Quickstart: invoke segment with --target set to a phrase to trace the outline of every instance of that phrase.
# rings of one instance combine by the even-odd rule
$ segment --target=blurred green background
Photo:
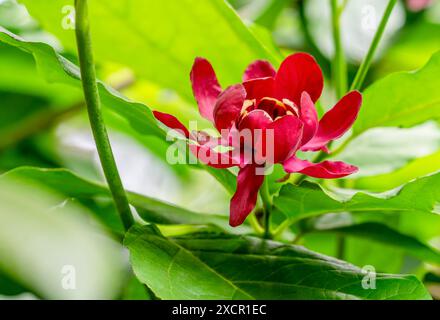
[[[330,65],[333,53],[329,2],[321,0],[229,0],[239,17],[222,1],[170,1],[113,0],[107,2],[91,1],[92,30],[99,78],[132,100],[143,103],[151,108],[174,114],[185,123],[193,119],[207,125],[200,117],[190,91],[189,73],[194,57],[203,56],[212,62],[224,87],[240,81],[247,64],[258,58],[268,59],[277,66],[288,53],[307,50],[317,58],[326,76],[326,91],[320,103],[324,109],[336,102],[332,87]],[[11,182],[7,175],[0,177],[0,298],[149,298],[147,294],[131,275],[126,252],[118,242],[122,230],[108,196],[74,197],[61,187],[45,186],[47,181]],[[71,80],[60,81],[58,71],[46,68],[40,46],[26,52],[4,39],[0,43],[0,174],[24,166],[47,168],[66,168],[87,179],[102,182],[103,178],[78,84]],[[207,171],[182,165],[169,166],[165,160],[167,144],[157,137],[142,135],[121,114],[105,107],[105,118],[124,185],[128,190],[199,212],[228,215],[229,194]],[[386,127],[368,130],[350,143],[338,158],[361,167],[358,174],[340,183],[343,187],[379,192],[390,190],[416,178],[437,172],[440,168],[440,131],[437,119],[407,128]],[[395,8],[376,59],[367,79],[367,85],[394,72],[411,71],[423,67],[434,53],[440,50],[440,4],[437,0],[428,9],[417,12],[410,11],[402,0]],[[70,62],[77,63],[73,26],[72,1],[0,0],[0,26],[30,42],[46,42]],[[395,240],[385,243],[378,237],[357,233],[347,235],[345,259],[359,266],[374,265],[378,271],[390,273],[414,273],[427,283],[434,297],[440,297],[438,268],[408,254]],[[382,0],[351,0],[341,18],[344,47],[349,63],[349,75],[352,79],[369,46],[386,3]],[[340,227],[365,222],[381,224],[440,249],[440,219],[434,215],[385,214],[381,215],[345,213],[321,216],[319,223]],[[337,232],[317,232],[305,236],[300,243],[313,250],[332,256],[337,255]],[[58,285],[64,275],[63,267],[77,265],[78,290],[65,290]],[[82,185],[72,185],[73,192],[81,193]]]

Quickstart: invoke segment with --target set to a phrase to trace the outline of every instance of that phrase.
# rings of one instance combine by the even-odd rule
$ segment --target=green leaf
[[[440,85],[440,52],[437,52],[425,66],[416,72],[407,72],[391,74],[383,79],[376,82],[363,93],[364,99],[360,114],[354,126],[353,136],[357,136],[369,129],[375,127],[387,127],[391,126],[406,127],[410,127],[422,123],[426,121],[440,118],[440,92],[438,89]]]
[[[426,63],[432,55],[440,49],[440,37],[437,36],[440,32],[440,24],[427,21],[427,19],[419,19],[414,23],[410,24],[400,32],[398,38],[387,51],[378,65],[378,70],[374,71],[380,75],[388,74],[391,72],[406,70],[413,70],[418,68]]]
[[[196,225],[205,224],[212,224],[219,227],[223,230],[235,233],[240,231],[229,226],[227,216],[208,214],[196,213],[189,210],[136,194],[130,193],[129,198],[130,203],[135,206],[139,214],[143,220],[158,224],[192,224]]]
[[[55,52],[53,48],[43,43],[33,42],[26,41],[15,35],[0,27],[0,41],[25,51],[33,55],[38,68],[42,75],[50,82],[65,84],[79,88],[81,88],[80,74],[78,67],[65,58]],[[131,126],[141,133],[155,135],[161,137],[165,136],[164,132],[159,128],[155,119],[152,114],[151,110],[143,104],[135,103],[130,101],[108,86],[99,81],[99,91],[102,103],[105,107],[109,108],[127,120]]]
[[[42,184],[67,196],[79,199],[90,199],[104,197],[110,200],[111,196],[109,190],[104,185],[84,179],[69,171],[64,169],[41,169],[37,168],[23,167],[8,172],[1,177],[25,182],[30,181]],[[212,224],[219,227],[223,230],[234,233],[240,233],[249,229],[245,228],[238,229],[230,227],[228,223],[228,216],[198,213],[170,204],[142,195],[132,192],[128,192],[129,201],[136,209],[141,218],[148,222],[160,224],[194,224],[199,225],[208,224]],[[104,212],[104,217],[97,215],[107,226],[111,225],[106,218]],[[107,210],[107,215],[111,214],[111,210]]]
[[[398,230],[403,233],[417,238],[426,243],[430,243],[434,245],[437,237],[439,236],[440,224],[440,220],[438,215],[433,215],[429,213],[413,215],[414,214],[409,214],[401,213],[398,218]],[[439,249],[438,245],[435,246]]]
[[[423,261],[440,264],[440,252],[434,248],[427,245],[415,238],[401,233],[383,224],[379,223],[368,222],[344,227],[321,229],[316,229],[311,232],[334,233],[345,236],[349,236],[357,238],[361,238],[389,245],[402,250],[415,257]]]
[[[440,174],[436,174],[408,183],[400,189],[380,194],[369,194],[362,192],[358,192],[354,194],[345,195],[333,193],[326,191],[318,185],[310,182],[305,182],[299,186],[285,185],[281,190],[278,197],[275,197],[274,202],[276,209],[288,218],[296,220],[321,215],[327,213],[346,212],[376,212],[380,213],[389,212],[410,212],[414,214],[418,212],[431,213],[439,213],[440,191]]]
[[[362,189],[367,189],[372,191],[381,192],[395,188],[417,178],[423,176],[436,172],[440,169],[440,150],[428,156],[418,158],[412,161],[405,166],[393,172],[385,174],[367,177],[363,177],[354,181],[353,183],[355,188]]]
[[[80,76],[78,67],[73,64],[62,56],[56,53],[52,47],[42,43],[28,42],[0,27],[0,41],[25,51],[33,55],[38,68],[42,74],[49,82],[53,82],[67,84],[74,87],[81,88]],[[125,97],[102,82],[98,82],[101,101],[104,107],[119,115],[129,123],[133,129],[137,131],[140,135],[153,135],[165,141],[166,133],[158,125],[149,108],[141,103],[136,103],[129,100]],[[200,165],[201,168],[205,168],[221,183],[225,186],[228,191],[233,192],[233,184],[234,176],[229,170],[216,170]]]
[[[268,241],[256,238],[209,234],[195,234],[170,240],[166,239],[150,226],[131,228],[124,243],[129,249],[134,270],[140,281],[148,285],[159,298],[166,299],[348,299],[430,299],[428,292],[415,276],[376,274],[376,290],[364,290],[361,283],[365,276],[359,268],[341,261],[311,252],[302,247]]]
[[[365,239],[348,237],[344,238],[344,253],[343,251],[344,260],[358,266],[374,266],[375,269],[380,272],[395,274],[401,273],[403,258],[404,254],[401,250]],[[340,236],[330,233],[307,233],[299,242],[310,250],[335,257],[341,253],[340,244]]]
[[[358,166],[360,171],[356,174],[348,177],[348,179],[358,179],[362,177],[384,174],[394,171],[403,167],[416,159],[431,155],[440,149],[440,127],[435,123],[429,122],[416,127],[403,129],[399,128],[376,128],[368,131],[351,142],[337,158],[345,162]],[[431,168],[438,168],[426,173],[434,172],[440,168],[440,163],[432,163]],[[409,179],[399,184],[400,185],[413,179]]]
[[[47,83],[38,73],[32,56],[12,46],[0,42],[0,98],[2,102],[0,109],[0,133],[2,137],[0,144],[0,149],[2,150],[47,127],[54,123],[66,110],[71,110],[71,106],[79,109],[76,104],[78,100],[81,100],[80,90],[66,85],[54,84]]]
[[[131,275],[123,291],[123,293],[121,299],[124,300],[152,300],[152,298],[150,294],[145,286],[139,282],[135,276]]]
[[[121,247],[96,225],[92,226],[88,213],[83,207],[76,205],[67,205],[62,198],[44,188],[29,183],[25,184],[6,178],[1,178],[0,186],[0,269],[12,279],[40,297],[47,299],[110,299],[115,298],[119,291],[123,276],[124,262]]]
[[[29,291],[29,290],[25,288],[21,285],[12,279],[7,275],[0,272],[0,301],[2,298],[2,296],[16,296],[20,295]]]
[[[76,103],[82,96],[80,90],[66,85],[49,83],[45,81],[43,77],[39,74],[32,56],[16,47],[0,42],[0,90],[11,93],[26,95],[37,97],[41,100],[45,101],[51,109],[60,109],[68,105]]]
[[[224,278],[195,257],[189,252],[178,245],[168,240],[161,235],[158,230],[151,226],[146,226],[142,227],[133,227],[126,236],[124,243],[130,250],[132,266],[136,275],[140,281],[148,285],[159,298],[164,299],[216,299],[220,300],[229,299],[249,299],[253,298],[244,292],[230,281]]]
[[[198,1],[194,0],[171,1],[167,0],[158,1],[152,0],[114,0],[105,4],[99,1],[89,2],[94,51],[98,62],[112,61],[129,67],[141,78],[147,79],[163,88],[173,89],[188,100],[193,101],[189,79],[189,72],[195,57],[202,56],[210,60],[217,71],[220,79],[224,85],[238,82],[247,65],[255,59],[268,59],[275,63],[279,61],[279,55],[271,51],[255,38],[225,0]],[[58,38],[66,50],[76,52],[76,48],[73,30],[63,29],[61,9],[67,5],[72,5],[72,0],[42,0],[38,1],[20,0],[28,9],[31,15],[39,21],[46,31],[50,32]]]

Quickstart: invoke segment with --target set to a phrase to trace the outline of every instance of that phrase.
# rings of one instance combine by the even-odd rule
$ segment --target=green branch
[[[76,12],[76,35],[82,82],[90,123],[103,170],[114,200],[116,208],[119,213],[126,231],[133,225],[134,221],[129,205],[128,200],[119,175],[103,118],[102,113],[96,77],[90,32],[90,28],[88,14],[87,0],[75,0]]]
[[[385,30],[387,24],[397,0],[390,0],[385,10],[384,14],[371,44],[369,50],[360,67],[356,75],[350,90],[360,90],[362,87],[367,74],[370,67],[379,44]]]

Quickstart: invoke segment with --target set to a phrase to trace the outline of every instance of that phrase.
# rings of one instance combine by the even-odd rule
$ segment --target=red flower
[[[245,72],[242,83],[230,87],[223,91],[209,62],[201,58],[196,58],[191,74],[192,87],[201,115],[212,122],[222,134],[221,138],[211,137],[202,132],[191,133],[173,116],[155,111],[154,116],[169,128],[178,130],[190,140],[189,148],[203,163],[217,168],[240,167],[237,183],[237,190],[231,201],[230,208],[230,226],[237,226],[243,223],[255,206],[260,188],[264,180],[264,175],[260,174],[257,169],[263,167],[265,163],[281,163],[287,173],[301,173],[312,177],[329,179],[345,177],[357,171],[356,167],[340,162],[325,161],[317,164],[297,158],[295,154],[297,150],[308,151],[327,150],[327,144],[331,141],[339,138],[349,130],[357,117],[362,101],[361,94],[356,91],[350,92],[319,120],[314,103],[320,98],[323,88],[323,76],[320,68],[313,57],[304,53],[297,53],[286,58],[277,72],[268,62],[259,60],[251,64]],[[251,130],[253,141],[253,146],[242,145],[233,139],[246,130]],[[233,147],[235,152],[227,152],[221,153],[214,150],[220,145]],[[273,144],[267,144],[266,132],[271,132]],[[264,147],[257,150],[255,146],[257,141]]]
[[[407,0],[407,5],[411,11],[420,11],[428,7],[433,1],[431,0]]]

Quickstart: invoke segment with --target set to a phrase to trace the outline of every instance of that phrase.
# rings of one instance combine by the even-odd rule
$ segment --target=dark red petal
[[[172,115],[165,113],[164,113],[157,111],[153,111],[153,114],[158,121],[162,122],[165,126],[169,127],[169,128],[177,131],[183,135],[188,139],[190,139],[190,134],[188,130],[177,118]]]
[[[295,157],[293,157],[285,161],[283,165],[286,172],[291,173],[301,173],[314,178],[332,179],[341,178],[352,174],[358,171],[358,168],[352,165],[342,162],[338,161],[334,162],[330,161],[326,161],[316,164],[310,162],[306,160],[302,160]]]
[[[213,112],[217,98],[222,91],[221,87],[217,79],[215,72],[210,63],[206,59],[202,58],[196,58],[190,76],[192,84],[193,93],[199,107],[199,111],[202,116],[212,122],[214,122]]]
[[[317,111],[313,102],[310,96],[307,92],[303,92],[301,99],[300,115],[301,119],[304,124],[303,136],[302,138],[301,145],[305,144],[313,138],[317,132],[318,128],[318,116]]]
[[[239,124],[239,134],[233,137],[232,145],[234,146],[236,151],[241,153],[242,162],[246,163],[251,163],[253,160],[254,150],[260,148],[264,145],[260,142],[266,131],[265,130],[268,125],[273,122],[272,118],[263,110],[253,110],[242,119]],[[264,159],[263,161],[258,164],[264,164]]]
[[[304,91],[309,94],[313,102],[316,102],[320,97],[323,89],[324,83],[323,75],[321,70],[315,59],[311,55],[304,53],[297,53],[287,57],[281,65],[279,70],[275,78],[275,97],[281,100],[286,98],[292,101],[297,105],[300,105],[301,96]]]
[[[273,122],[272,118],[271,118],[267,112],[262,110],[257,109],[250,112],[245,116],[243,118],[240,122],[239,125],[239,130],[248,129],[252,130],[252,131],[256,129],[265,129],[269,124]]]
[[[244,102],[246,98],[246,93],[245,89],[242,84],[238,84],[228,88],[223,92],[219,96],[216,103],[214,111],[214,121],[216,128],[220,131],[223,129],[230,129],[240,114]]]
[[[284,116],[276,120],[268,125],[264,136],[265,140],[263,142],[263,156],[261,153],[261,147],[257,151],[257,159],[266,158],[267,162],[272,163],[278,163],[282,162],[295,153],[301,141],[303,129],[303,124],[301,120],[295,116]],[[257,163],[261,163],[259,159]]]
[[[259,190],[264,180],[265,176],[259,172],[257,172],[257,167],[249,165],[241,169],[239,172],[237,180],[237,189],[230,203],[230,224],[232,227],[236,227],[242,224],[255,207]],[[259,169],[263,171],[263,168]]]
[[[305,151],[314,151],[322,149],[328,142],[339,138],[345,134],[350,129],[357,117],[362,103],[362,95],[357,91],[352,91],[344,97],[330,110],[326,113],[320,121],[319,124],[318,130],[314,138],[310,141],[301,149]]]
[[[271,77],[275,77],[276,73],[276,71],[272,65],[268,61],[262,60],[258,60],[249,65],[244,74],[243,78],[243,82],[244,82],[255,79],[262,78]]]
[[[257,105],[261,99],[265,97],[273,97],[274,93],[274,86],[275,82],[274,78],[260,78],[262,79],[257,79],[244,82],[243,84],[246,90],[247,94],[246,99],[249,100],[256,100]]]

